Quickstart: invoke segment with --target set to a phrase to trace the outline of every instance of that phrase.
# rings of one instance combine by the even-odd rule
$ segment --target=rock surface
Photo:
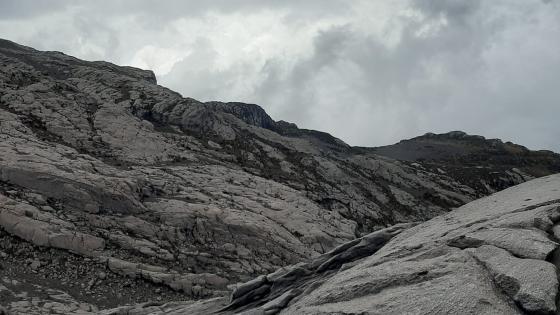
[[[284,268],[241,285],[233,293],[229,301],[224,298],[199,302],[199,314],[466,314],[556,314],[558,290],[558,241],[553,234],[553,229],[560,225],[560,174],[537,179],[472,202],[451,212],[422,223],[397,226],[382,230],[343,245],[306,263]],[[494,239],[503,234],[504,227],[516,232],[541,234],[549,238],[550,247],[539,247],[538,252],[532,249],[533,244],[522,238],[507,238],[497,245]],[[193,303],[183,307],[178,302],[172,306],[152,306],[149,314],[180,314],[182,310],[193,309]],[[486,237],[473,242],[458,242],[471,233],[484,231]],[[517,256],[511,249],[527,253],[540,252],[534,258]],[[131,314],[145,314],[142,306],[132,306],[127,309]],[[357,250],[364,242],[378,245],[363,251]],[[329,261],[337,262],[323,267]]]
[[[379,155],[373,150],[352,147],[326,133],[298,128],[295,124],[273,120],[258,105],[196,101],[157,85],[153,72],[101,62],[87,62],[56,52],[42,52],[0,39],[0,254],[0,277],[20,283],[0,292],[5,311],[22,312],[17,303],[45,305],[32,299],[43,298],[38,287],[68,294],[77,304],[84,303],[100,309],[151,301],[172,309],[182,305],[164,304],[173,300],[214,298],[224,304],[217,307],[214,302],[190,303],[191,311],[225,307],[222,297],[228,295],[232,285],[285,266],[330,257],[322,264],[309,269],[326,276],[343,267],[342,262],[371,254],[378,244],[375,232],[395,224],[427,220],[491,192],[553,171],[547,168],[539,174],[524,171],[522,162],[500,169],[501,187],[472,184],[456,173],[436,169],[430,163],[397,160]],[[555,244],[542,231],[519,231],[514,217],[511,226],[503,226],[489,234],[474,230],[454,241],[461,246],[483,243],[506,249],[518,257],[541,260]],[[278,310],[292,302],[297,292],[274,288],[269,307]],[[521,236],[538,245],[531,248],[511,242]],[[360,242],[333,256],[335,250],[358,238]],[[504,238],[512,229],[518,234],[510,240]],[[479,171],[490,174],[496,170],[490,166]]]
[[[503,142],[499,139],[487,139],[481,136],[471,135],[461,131],[453,131],[447,133],[437,134],[430,133],[391,145],[374,148],[363,148],[367,151],[405,161],[421,163],[425,167],[437,172],[450,175],[462,183],[481,191],[487,190],[489,194],[501,190],[510,186],[524,181],[526,176],[537,177],[560,172],[560,165],[559,154],[547,150],[532,151],[523,146],[508,142]]]
[[[496,246],[492,234],[502,235],[502,227],[548,235],[552,239],[551,230],[560,218],[560,175],[553,175],[513,187],[491,196],[470,203],[456,210],[418,225],[401,233],[373,255],[369,256],[355,266],[339,272],[283,309],[286,314],[310,314],[359,313],[400,314],[410,312],[421,314],[436,313],[509,314],[532,312],[547,314],[556,311],[555,301],[558,292],[557,267],[546,259],[557,247],[557,239],[551,240],[554,246],[543,250],[542,259],[517,258],[508,249],[515,248],[530,253],[532,245],[521,238],[509,238]],[[470,248],[456,248],[453,241],[476,231],[486,231],[489,237]]]

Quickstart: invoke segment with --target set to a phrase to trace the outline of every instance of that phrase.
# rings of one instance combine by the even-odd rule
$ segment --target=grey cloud
[[[39,15],[44,15],[61,9],[69,5],[72,1],[68,0],[57,0],[47,1],[25,0],[19,0],[15,1],[9,0],[0,0],[0,19],[9,19],[30,18]]]
[[[315,97],[316,78],[320,76],[323,69],[332,67],[342,56],[346,43],[351,35],[347,27],[334,27],[336,28],[320,32],[314,39],[314,48],[312,56],[298,62],[286,77],[282,77],[282,62],[277,60],[269,60],[261,70],[265,79],[255,89],[257,99],[259,103],[266,104],[277,114],[287,120],[297,121],[303,125],[313,117],[313,107],[321,106]],[[342,82],[330,82],[335,85]]]
[[[195,44],[197,48],[194,53],[183,60],[175,64],[171,72],[167,75],[161,78],[160,82],[169,87],[176,90],[181,91],[184,96],[194,96],[205,99],[211,99],[213,95],[219,95],[221,91],[227,91],[229,82],[227,74],[209,71],[213,64],[217,54],[213,46],[208,41],[203,38],[198,38]],[[237,73],[231,72],[230,77]]]
[[[480,0],[470,0],[472,1],[456,0],[441,1],[439,0],[419,0],[411,2],[411,6],[432,18],[438,17],[440,15],[444,15],[450,19],[460,23],[469,22],[467,21],[480,7]]]
[[[512,140],[536,149],[545,148],[560,151],[560,125],[556,122],[560,114],[560,90],[555,86],[560,78],[560,8],[558,1],[522,0],[471,1],[463,0],[438,1],[434,0],[396,1],[386,8],[382,31],[369,31],[379,21],[367,17],[383,2],[322,0],[318,1],[258,1],[254,0],[170,1],[163,5],[150,1],[103,1],[96,2],[57,2],[50,8],[32,7],[31,2],[22,2],[21,7],[0,1],[0,22],[26,21],[17,32],[0,31],[0,35],[41,49],[58,50],[84,58],[104,59],[127,65],[139,51],[148,46],[173,50],[182,57],[168,73],[159,77],[159,82],[188,96],[206,100],[241,101],[261,104],[274,118],[292,121],[303,127],[327,131],[354,145],[382,145],[427,132],[442,132],[459,129],[472,133]],[[282,12],[280,19],[257,21],[251,26],[257,37],[285,36],[285,45],[277,45],[274,52],[256,40],[252,52],[267,51],[268,56],[238,54],[244,47],[220,45],[210,32],[228,32],[226,23],[223,29],[204,28],[201,33],[186,35],[172,23],[179,20],[213,23],[209,15],[217,16],[217,23],[229,18],[238,21],[249,16],[266,16],[271,12]],[[54,19],[39,30],[32,27],[41,17]],[[296,37],[300,46],[289,46]],[[292,50],[307,46],[306,52]],[[388,33],[397,40],[387,40]]]
[[[429,111],[431,107],[436,107],[446,93],[437,86],[443,82],[430,82],[430,64],[445,66],[448,75],[462,76],[480,66],[478,59],[484,41],[471,36],[478,30],[467,30],[464,26],[456,27],[452,19],[450,27],[432,37],[419,38],[413,34],[421,25],[430,21],[431,17],[423,22],[410,21],[404,28],[400,42],[396,47],[387,47],[377,38],[367,35],[352,33],[349,27],[338,27],[319,33],[315,39],[314,52],[310,58],[299,62],[288,75],[281,79],[277,78],[280,71],[267,66],[263,71],[272,71],[272,75],[268,75],[261,87],[256,88],[259,101],[264,103],[276,94],[283,95],[271,109],[290,120],[308,121],[315,120],[313,127],[323,128],[332,115],[332,111],[312,110],[325,105],[325,99],[335,101],[341,116],[337,116],[338,126],[326,125],[337,130],[337,135],[366,144],[376,138],[382,141],[394,141],[395,136],[405,137],[419,130],[416,121],[407,115],[417,111],[413,117],[422,116],[422,111]],[[319,89],[317,84],[323,84],[335,88],[344,87],[341,94],[332,96],[340,99],[324,98],[315,94]],[[356,124],[355,119],[371,121],[372,125],[358,123],[363,129],[351,130]],[[397,122],[389,133],[382,122],[391,120]],[[336,73],[340,76],[325,78],[323,73]],[[403,115],[399,117],[380,117],[388,115]],[[422,88],[429,89],[428,93],[423,93]],[[305,118],[305,114],[315,116]]]
[[[560,93],[553,86],[558,80],[559,71],[558,54],[547,52],[547,46],[559,51],[552,38],[559,38],[557,11],[546,21],[538,20],[547,8],[529,10],[533,16],[523,17],[527,8],[518,6],[513,12],[501,11],[491,14],[492,10],[507,8],[470,2],[466,5],[459,1],[448,2],[444,5],[435,5],[443,2],[426,1],[415,7],[426,15],[423,21],[406,20],[399,43],[394,47],[386,47],[378,38],[345,32],[334,29],[318,35],[314,53],[310,60],[302,60],[283,81],[278,79],[278,70],[272,69],[274,83],[266,81],[256,90],[262,92],[257,97],[261,103],[274,94],[288,94],[271,105],[272,110],[299,122],[307,122],[316,128],[327,128],[350,143],[366,145],[378,145],[430,131],[442,132],[457,129],[518,142],[534,148],[552,148],[559,151],[560,128],[555,119],[560,113]],[[325,98],[315,94],[321,90],[318,83],[334,88],[346,85],[344,92],[338,95],[338,110],[312,110],[326,107]],[[417,30],[439,18],[444,15],[448,24],[430,36],[420,37],[415,34]],[[321,68],[341,75],[335,78],[321,77]],[[552,29],[549,24],[533,30],[538,23],[556,23]],[[521,45],[528,43],[527,47],[515,47],[511,40]],[[333,51],[329,49],[333,43],[338,43]],[[331,119],[333,112],[341,115]],[[550,34],[534,32],[548,30]],[[316,116],[306,118],[303,114]],[[492,56],[503,53],[507,56]],[[349,67],[358,71],[348,71]]]

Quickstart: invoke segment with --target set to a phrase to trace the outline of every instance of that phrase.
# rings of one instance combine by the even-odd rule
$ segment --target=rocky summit
[[[300,128],[292,123],[274,120],[259,106],[245,103],[199,102],[158,85],[152,71],[82,60],[57,52],[43,52],[0,39],[0,314],[234,314],[306,314],[551,313],[556,312],[556,228],[560,183],[558,175],[546,176],[560,171],[560,155],[546,151],[531,151],[521,146],[457,132],[439,135],[430,134],[391,146],[376,148],[353,147],[326,133]],[[474,200],[527,181],[489,197]]]

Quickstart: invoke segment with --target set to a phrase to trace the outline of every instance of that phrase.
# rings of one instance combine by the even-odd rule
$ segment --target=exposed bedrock
[[[306,313],[339,312],[395,312],[418,308],[428,296],[438,301],[458,283],[470,283],[480,291],[467,286],[453,303],[469,308],[486,291],[489,300],[469,309],[551,311],[550,299],[540,294],[526,295],[528,288],[538,288],[522,278],[503,283],[519,283],[519,289],[497,294],[494,276],[510,279],[493,261],[484,262],[486,245],[512,256],[508,268],[523,268],[525,260],[552,263],[556,246],[554,202],[536,201],[540,186],[526,197],[525,206],[502,199],[480,207],[490,218],[472,208],[446,213],[480,197],[558,170],[560,155],[455,133],[429,136],[397,148],[403,159],[391,158],[392,151],[353,147],[327,133],[299,128],[295,124],[273,120],[258,104],[199,102],[158,85],[152,72],[103,62],[88,62],[57,52],[43,52],[0,39],[0,294],[6,311],[34,314],[79,312],[149,302],[142,311],[157,312],[158,305],[181,299],[206,299],[199,303],[191,301],[185,313],[265,309],[269,312]],[[224,299],[239,284],[260,276],[267,275],[265,281],[254,287],[240,286],[231,302]],[[402,283],[434,288],[434,297]],[[411,296],[411,301],[397,302],[398,292]],[[422,147],[422,157],[408,158],[410,152]],[[62,298],[57,302],[41,293],[46,290]],[[406,229],[413,222],[420,222],[431,221]],[[183,304],[161,308],[166,312]],[[442,302],[443,311],[452,307]],[[353,296],[365,302],[353,303]],[[503,203],[505,211],[495,210]],[[378,267],[364,267],[370,262]]]
[[[558,285],[557,270],[558,240],[554,234],[560,219],[560,175],[553,175],[525,183],[470,203],[449,213],[404,230],[374,251],[362,258],[352,255],[363,240],[357,240],[340,246],[335,255],[325,254],[308,263],[285,268],[267,276],[262,276],[237,288],[224,312],[248,314],[424,314],[442,313],[463,314],[555,314],[557,310]],[[320,268],[334,257],[340,269]],[[383,230],[368,236],[376,239]],[[320,266],[310,270],[309,265]]]

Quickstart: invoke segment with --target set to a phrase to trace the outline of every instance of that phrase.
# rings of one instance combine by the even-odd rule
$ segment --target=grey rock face
[[[332,273],[300,272],[278,285],[273,281],[254,281],[241,286],[233,293],[230,306],[226,310],[248,314],[341,314],[345,313],[368,314],[431,314],[435,313],[456,314],[553,314],[557,312],[556,299],[558,293],[557,262],[553,257],[558,247],[557,239],[553,235],[553,227],[560,223],[560,175],[553,175],[522,184],[468,204],[456,210],[410,228],[380,244],[381,248],[356,261],[352,254],[358,243],[354,241],[341,246],[337,249],[338,265],[348,264]],[[481,236],[472,241],[456,241],[474,234]],[[503,230],[507,227],[514,237],[506,237]],[[298,265],[284,270],[307,269]],[[322,262],[326,254],[315,259]],[[375,232],[368,238],[377,239]],[[254,295],[250,300],[240,298]],[[261,290],[267,284],[269,289]]]
[[[490,245],[484,245],[471,251],[474,255],[490,272],[495,282],[508,296],[521,305],[523,309],[532,312],[552,313],[556,311],[556,296],[558,292],[558,285],[556,267],[552,264],[542,260],[528,259],[520,259],[513,256],[507,251]]]
[[[337,247],[329,252],[319,256],[307,263],[303,263],[279,270],[271,274],[257,278],[238,287],[233,291],[230,304],[222,310],[227,311],[233,309],[245,309],[255,305],[262,304],[262,299],[265,295],[267,302],[260,308],[266,313],[275,313],[284,308],[294,298],[312,291],[315,287],[342,267],[360,259],[372,255],[381,248],[396,235],[405,229],[411,227],[415,223],[396,225],[370,234]]]
[[[293,264],[306,262],[287,276],[281,273],[254,288],[269,296],[267,311],[288,309],[302,294],[287,285],[301,273],[317,273],[324,279],[365,259],[403,228],[383,229],[390,225],[428,220],[487,193],[453,176],[416,163],[385,158],[365,149],[351,147],[331,135],[272,120],[259,106],[239,103],[199,102],[157,85],[153,72],[101,62],[87,62],[56,52],[42,52],[0,39],[0,244],[6,280],[26,280],[23,285],[11,285],[7,310],[16,310],[19,302],[32,303],[34,285],[73,295],[77,301],[101,308],[113,308],[124,304],[154,300],[168,310],[184,307],[167,303],[180,298],[216,298],[219,307],[209,302],[189,303],[190,310],[220,309],[229,304],[219,297],[228,295],[233,285]],[[511,224],[497,227],[490,233],[473,230],[463,236],[469,242],[496,246],[522,257],[540,260],[556,245],[541,231],[519,231],[518,224],[530,225],[530,218],[511,217]],[[538,245],[530,248],[514,241],[521,236]],[[511,169],[516,183],[531,178]],[[31,261],[41,261],[41,267],[31,269]],[[253,291],[247,301],[258,301]],[[304,284],[307,291],[320,286]],[[144,305],[142,309],[154,309],[155,305]],[[554,224],[543,219],[541,226]],[[57,280],[44,280],[55,274]]]

